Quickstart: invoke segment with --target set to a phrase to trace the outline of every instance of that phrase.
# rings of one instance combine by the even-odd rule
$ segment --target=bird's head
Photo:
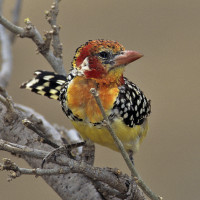
[[[121,81],[123,77],[124,67],[128,64],[138,59],[143,56],[143,55],[135,51],[126,50],[122,45],[115,41],[107,40],[93,40],[87,42],[76,50],[76,53],[72,62],[73,68],[75,68],[79,71],[81,75],[89,79],[95,79],[98,81],[103,80],[109,82],[116,82]]]

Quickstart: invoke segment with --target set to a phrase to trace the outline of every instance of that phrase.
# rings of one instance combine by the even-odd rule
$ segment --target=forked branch
[[[66,75],[66,73],[65,69],[63,65],[63,62],[61,54],[62,54],[62,50],[59,38],[58,31],[53,30],[53,36],[54,34],[57,36],[54,36],[54,41],[55,41],[53,47],[55,52],[57,52],[56,54],[52,52],[52,51],[49,47],[49,43],[45,42],[41,35],[37,29],[31,22],[28,18],[24,20],[26,26],[23,28],[19,26],[16,25],[4,17],[0,14],[0,24],[1,24],[10,31],[15,34],[22,38],[26,37],[27,38],[31,38],[33,41],[37,46],[37,51],[43,55],[46,60],[47,60],[54,70],[56,72],[59,74]],[[55,1],[55,5],[57,5],[59,1]],[[54,26],[53,24],[54,30],[56,25],[54,24]],[[58,42],[59,42],[56,46],[55,44]],[[58,54],[61,56],[56,55]],[[55,33],[56,31],[56,35]]]

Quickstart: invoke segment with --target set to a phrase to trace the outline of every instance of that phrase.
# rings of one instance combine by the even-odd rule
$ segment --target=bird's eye
[[[104,59],[108,59],[109,57],[109,52],[103,51],[99,53],[99,56]]]

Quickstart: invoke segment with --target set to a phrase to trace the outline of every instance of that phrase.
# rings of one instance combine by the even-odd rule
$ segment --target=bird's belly
[[[131,128],[124,124],[121,120],[122,119],[117,119],[112,123],[112,127],[119,138],[123,144],[126,150],[131,150],[135,153],[138,149],[140,144],[146,135],[148,128],[148,123],[146,119],[142,125],[137,125]],[[87,123],[73,121],[72,124],[73,122],[74,127],[78,130],[80,134],[85,140],[89,139],[95,143],[105,146],[112,149],[116,151],[119,151],[115,144],[113,139],[108,130],[103,126],[100,128],[96,126],[90,125]]]

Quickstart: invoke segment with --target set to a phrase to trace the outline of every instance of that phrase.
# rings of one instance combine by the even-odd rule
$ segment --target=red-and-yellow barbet
[[[93,40],[87,42],[78,48],[72,62],[72,67],[67,77],[50,72],[39,70],[35,72],[35,77],[26,83],[22,84],[21,88],[30,89],[32,92],[49,97],[49,98],[59,100],[65,113],[84,140],[88,139],[94,142],[112,149],[118,152],[118,150],[109,132],[104,125],[103,121],[103,117],[99,108],[93,96],[90,92],[91,87],[97,90],[100,99],[107,115],[115,132],[123,144],[125,148],[130,155],[138,150],[140,144],[146,135],[148,128],[148,123],[147,118],[151,111],[150,101],[146,98],[141,90],[133,83],[123,76],[126,65],[142,57],[142,54],[135,51],[126,50],[122,45],[115,41],[107,40]]]

